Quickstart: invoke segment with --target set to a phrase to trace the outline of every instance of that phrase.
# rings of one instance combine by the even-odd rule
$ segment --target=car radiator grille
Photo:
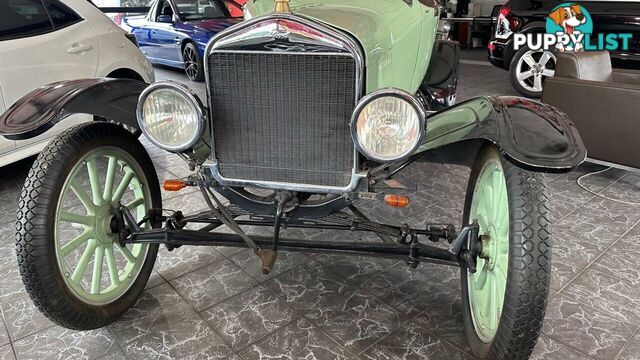
[[[356,103],[356,63],[352,57],[336,54],[292,54],[272,53],[214,52],[208,56],[208,62],[214,142],[214,152],[220,174],[225,178],[259,182],[276,182],[322,186],[344,187],[349,184],[354,164],[354,147],[350,132],[350,119]]]

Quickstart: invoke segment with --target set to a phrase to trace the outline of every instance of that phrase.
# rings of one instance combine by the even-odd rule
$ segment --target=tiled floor
[[[273,275],[260,275],[257,260],[246,250],[183,247],[170,253],[162,248],[152,277],[142,298],[121,320],[104,329],[80,333],[58,327],[38,313],[24,291],[14,262],[13,223],[19,189],[30,163],[26,161],[0,169],[0,355],[0,359],[167,359],[171,358],[222,359],[356,358],[367,359],[470,359],[463,337],[458,270],[426,264],[413,271],[401,262],[330,255],[281,254]],[[576,173],[549,177],[556,230],[552,291],[542,335],[535,350],[534,359],[640,359],[640,224],[640,207],[607,200],[578,188],[577,177],[602,168],[585,164]],[[426,221],[459,223],[468,170],[461,167],[420,164],[412,166],[400,179],[407,184],[416,184],[420,193],[407,211],[389,211],[379,204],[364,203],[362,209],[377,219],[423,225]],[[640,203],[640,176],[615,169],[587,179],[586,185],[600,195]],[[461,98],[483,93],[512,94],[504,72],[491,67],[462,65]],[[187,173],[179,160],[156,149],[150,150],[161,179],[182,176]],[[164,207],[193,211],[205,208],[197,192],[165,196]],[[326,232],[313,236],[337,240],[353,236]],[[310,231],[286,230],[284,236],[309,236]],[[175,72],[159,69],[159,77],[176,76]]]

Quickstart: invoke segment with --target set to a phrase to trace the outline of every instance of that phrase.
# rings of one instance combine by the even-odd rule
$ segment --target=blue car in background
[[[243,10],[241,4],[232,0],[158,0],[152,3],[148,15],[125,17],[122,22],[122,27],[134,35],[142,52],[146,55],[150,62],[184,69],[188,78],[194,81],[202,81],[204,77],[204,70],[203,61],[204,49],[208,41],[219,32],[241,21],[243,17],[234,17]]]

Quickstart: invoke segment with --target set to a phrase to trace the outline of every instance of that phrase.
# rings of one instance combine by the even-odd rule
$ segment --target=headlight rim
[[[170,80],[166,80],[151,84],[144,89],[139,96],[136,108],[136,117],[138,125],[145,136],[152,144],[164,150],[175,153],[182,153],[190,149],[200,141],[204,134],[206,128],[207,114],[206,109],[202,102],[195,92],[186,85]],[[193,106],[196,111],[197,117],[199,120],[197,124],[198,126],[192,138],[183,145],[177,146],[168,146],[157,141],[153,137],[149,135],[145,124],[143,120],[143,105],[148,96],[154,92],[162,89],[169,89],[175,91],[186,99]]]
[[[352,115],[350,127],[352,139],[358,151],[368,159],[381,163],[392,163],[404,160],[411,156],[421,145],[426,133],[427,115],[427,110],[418,98],[403,90],[395,88],[384,88],[373,92],[360,99]],[[418,115],[420,129],[420,133],[415,145],[399,157],[392,159],[386,159],[377,157],[362,146],[359,140],[357,132],[357,121],[361,113],[365,107],[375,100],[382,97],[393,97],[398,98],[407,102],[415,109]]]

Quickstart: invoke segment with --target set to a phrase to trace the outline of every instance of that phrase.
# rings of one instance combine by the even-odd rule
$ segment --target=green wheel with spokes
[[[55,138],[39,156],[32,167],[22,192],[19,205],[16,242],[18,261],[25,286],[33,301],[44,314],[65,327],[84,330],[101,327],[115,320],[133,304],[144,288],[154,264],[158,246],[143,244],[120,246],[114,218],[115,208],[120,204],[125,205],[137,221],[142,220],[149,208],[161,208],[160,191],[157,176],[146,150],[132,134],[114,123],[89,123],[74,127]]]
[[[467,192],[464,216],[465,223],[470,224],[476,221],[480,228],[479,244],[466,244],[476,255],[477,270],[474,274],[463,268],[461,277],[464,326],[469,346],[479,359],[528,359],[537,341],[544,316],[548,295],[551,264],[551,242],[546,183],[543,175],[520,169],[502,157],[495,147],[487,146],[481,150],[473,166]]]

